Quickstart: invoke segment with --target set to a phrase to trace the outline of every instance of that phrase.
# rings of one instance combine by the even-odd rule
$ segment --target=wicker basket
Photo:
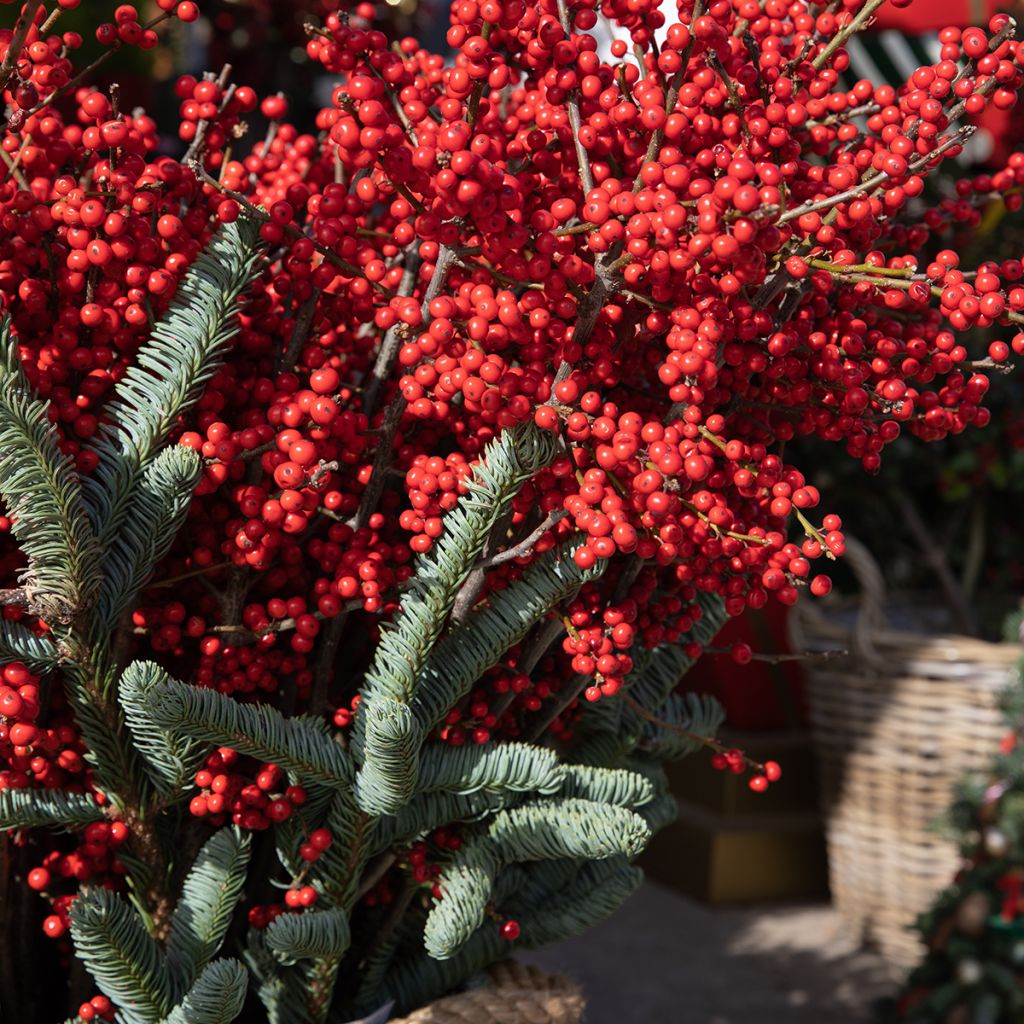
[[[952,801],[956,786],[967,774],[987,772],[1006,726],[999,708],[999,693],[1013,681],[1022,650],[1013,644],[996,644],[958,636],[939,636],[885,627],[882,576],[864,546],[850,539],[846,554],[861,584],[863,599],[858,611],[844,620],[841,609],[826,617],[805,602],[791,618],[794,650],[845,649],[849,655],[815,665],[808,673],[809,701],[826,824],[831,892],[836,906],[849,931],[901,967],[918,960],[922,948],[911,926],[953,876],[959,864],[957,849],[936,828]]]
[[[440,999],[415,1011],[407,1017],[392,1020],[390,1024],[579,1024],[586,1005],[579,987],[564,977],[549,974],[536,967],[510,961],[494,965],[488,972],[489,983],[478,988]]]

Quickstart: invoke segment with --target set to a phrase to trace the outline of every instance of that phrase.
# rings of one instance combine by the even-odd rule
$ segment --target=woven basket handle
[[[859,607],[850,635],[850,644],[856,656],[866,664],[881,667],[886,661],[876,648],[873,638],[876,631],[886,626],[885,606],[886,598],[885,584],[880,567],[867,547],[856,538],[846,535],[846,551],[844,557],[856,577],[860,587]],[[795,650],[804,650],[808,648],[805,626],[818,626],[818,631],[826,635],[835,633],[835,627],[829,624],[825,615],[808,601],[801,601],[797,606],[797,614],[789,616],[791,641]]]
[[[886,596],[885,583],[880,567],[866,545],[858,540],[846,535],[846,557],[861,587],[860,605],[854,628],[852,639],[854,651],[859,657],[872,664],[881,664],[884,660],[874,644],[874,633],[886,626],[885,604]]]

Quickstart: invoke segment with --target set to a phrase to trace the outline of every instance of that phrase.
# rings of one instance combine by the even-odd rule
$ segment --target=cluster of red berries
[[[204,768],[197,772],[194,781],[201,792],[192,798],[188,809],[196,817],[208,817],[212,825],[218,826],[230,821],[241,828],[252,831],[266,830],[273,824],[285,821],[306,802],[307,794],[300,785],[288,785],[284,772],[275,764],[260,765],[252,778],[242,772],[238,753],[230,748],[219,748],[207,757]],[[319,851],[328,847],[313,846]]]
[[[106,996],[98,995],[93,997],[87,1002],[82,1003],[78,1009],[78,1016],[82,1022],[99,1021],[114,1021],[116,1017],[116,1008]]]
[[[622,685],[624,677],[633,669],[633,659],[627,652],[632,648],[635,638],[634,622],[637,615],[637,608],[634,602],[626,602],[623,606],[608,605],[603,608],[587,608],[583,601],[578,600],[567,608],[566,636],[562,643],[564,653],[572,655],[570,667],[573,672],[590,680],[583,692],[586,700],[592,702],[615,695]],[[600,618],[595,624],[594,619],[599,612]],[[598,595],[591,592],[592,598]]]
[[[42,681],[21,662],[9,662],[0,669],[0,789],[33,786],[81,791],[87,774],[87,765],[78,730],[62,692],[42,693]],[[40,723],[43,700],[47,704],[46,725]]]
[[[758,794],[766,791],[770,784],[779,780],[783,774],[780,765],[774,761],[768,761],[763,764],[755,764],[738,748],[722,749],[714,751],[711,757],[711,764],[714,769],[720,771],[727,771],[737,775],[742,775],[749,771],[753,772],[747,781],[749,788]]]
[[[201,453],[205,467],[185,529],[126,624],[125,657],[155,657],[198,684],[352,722],[355,686],[381,625],[397,608],[415,556],[431,549],[486,444],[502,429],[529,421],[559,436],[559,457],[522,487],[488,557],[518,549],[489,569],[480,599],[516,580],[536,556],[573,537],[580,566],[606,561],[609,570],[563,606],[522,646],[505,653],[437,732],[452,744],[530,735],[537,722],[567,742],[587,700],[618,698],[638,648],[685,640],[700,616],[699,593],[719,594],[730,614],[831,589],[814,563],[844,553],[842,525],[782,447],[808,436],[839,443],[870,472],[902,431],[936,439],[987,422],[985,370],[1024,351],[1024,288],[1018,259],[964,269],[952,249],[928,249],[930,233],[973,224],[994,196],[1019,206],[1024,154],[967,181],[921,215],[925,183],[968,139],[964,119],[1014,102],[1024,57],[1004,14],[980,28],[943,30],[939,57],[899,86],[844,81],[850,25],[878,0],[852,0],[820,11],[799,0],[682,0],[660,46],[651,35],[666,17],[655,0],[609,0],[600,12],[630,34],[605,62],[598,52],[594,0],[457,0],[449,15],[453,62],[374,28],[368,3],[310,27],[307,54],[339,83],[312,126],[290,124],[288,103],[215,73],[176,81],[182,158],[161,155],[156,124],[127,98],[75,77],[76,33],[59,31],[59,15],[79,0],[38,4],[3,85],[10,115],[0,134],[0,300],[12,318],[23,364],[80,473],[93,474],[105,403],[215,229],[242,216],[258,218],[271,259],[244,301],[232,352],[172,439]],[[38,679],[9,665],[0,691],[0,786],[87,789],[92,781],[74,719],[55,676],[44,719]],[[198,774],[192,814],[258,831],[291,817],[306,798],[278,769],[219,749]],[[64,934],[68,900],[54,879],[116,878],[127,825],[113,821],[68,851],[41,837],[38,886],[53,902],[46,933]],[[144,24],[135,4],[112,4],[95,36],[106,49],[153,46],[165,24],[199,17],[195,3],[158,0],[159,15]],[[0,585],[14,587],[22,565],[7,518],[0,516]],[[446,845],[434,836],[431,857],[404,867],[428,883]],[[258,108],[271,130],[250,145],[244,122]],[[297,881],[284,904],[303,907],[317,891]],[[43,633],[48,625],[11,606],[3,614]],[[779,777],[772,764],[753,767],[755,790]],[[974,329],[1005,330],[977,356]],[[721,751],[722,767],[752,766]],[[252,909],[264,924],[282,907]]]

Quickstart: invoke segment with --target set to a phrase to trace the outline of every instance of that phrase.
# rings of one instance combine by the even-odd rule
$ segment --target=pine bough
[[[640,880],[631,861],[674,812],[659,761],[689,752],[687,743],[612,700],[587,710],[580,723],[581,742],[562,757],[548,746],[510,742],[458,748],[431,739],[436,727],[508,649],[603,568],[579,569],[569,546],[546,552],[517,580],[452,627],[449,619],[457,595],[520,486],[556,456],[553,438],[530,425],[505,430],[488,448],[433,551],[421,559],[395,621],[385,628],[365,678],[351,747],[343,748],[320,718],[298,717],[185,684],[150,662],[118,667],[110,642],[119,618],[133,603],[183,523],[202,466],[194,451],[167,444],[168,434],[224,358],[236,330],[238,302],[261,269],[260,239],[252,223],[226,225],[189,272],[173,304],[106,407],[107,420],[93,447],[99,469],[83,482],[61,449],[45,408],[22,374],[17,346],[6,323],[0,341],[0,494],[28,563],[22,582],[27,605],[52,627],[48,638],[0,620],[0,661],[21,660],[35,671],[59,671],[75,708],[97,779],[114,813],[133,822],[148,855],[130,858],[129,896],[95,888],[80,892],[71,915],[75,953],[127,1024],[228,1024],[255,992],[270,1024],[320,1024],[372,1010],[389,999],[405,1011],[455,986],[509,950],[487,918],[496,911],[521,921],[524,945],[546,944],[585,929],[616,908]],[[279,765],[310,794],[303,827],[329,827],[335,843],[306,875],[321,895],[315,909],[287,914],[241,941],[236,923],[250,859],[250,839],[230,826],[213,832],[183,875],[160,818],[173,819],[189,796],[192,777],[213,744]],[[444,870],[438,901],[408,899],[401,918],[367,940],[367,912],[355,916],[363,882],[376,866],[433,829],[462,821],[467,839]],[[667,645],[654,651],[627,681],[630,695],[648,711],[698,732],[718,728],[718,708],[703,700],[681,705],[671,693],[689,664],[681,646]],[[105,813],[90,796],[27,789],[0,792],[0,829],[81,828]],[[276,853],[285,871],[298,871],[303,829],[290,820],[276,827]],[[709,600],[693,638],[707,641],[724,620],[720,603]],[[230,933],[237,956],[217,958]]]

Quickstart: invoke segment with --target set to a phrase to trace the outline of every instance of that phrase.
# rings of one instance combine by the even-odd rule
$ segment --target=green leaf
[[[106,421],[90,447],[100,462],[84,486],[95,529],[103,545],[108,548],[133,514],[141,476],[183,414],[193,405],[220,364],[238,330],[238,300],[259,274],[261,249],[258,225],[245,219],[223,226],[188,270],[168,311],[164,314],[104,408]]]
[[[172,919],[166,947],[168,962],[178,993],[186,990],[219,950],[242,892],[250,855],[250,837],[234,828],[223,828],[214,834],[202,847],[185,880]]]
[[[166,1020],[166,1024],[230,1024],[242,1013],[248,981],[246,970],[239,961],[232,959],[221,959],[208,964],[179,1006],[175,1008]]]
[[[22,828],[45,827],[73,828],[104,819],[104,814],[91,795],[61,792],[57,790],[44,790],[21,788],[6,788],[0,791],[0,832]]]
[[[55,669],[58,659],[58,653],[54,644],[46,637],[37,635],[20,623],[0,618],[0,662],[21,661],[34,673],[42,674]]]
[[[71,931],[76,955],[85,965],[102,992],[118,1005],[120,1015],[127,1024],[160,1024],[170,1008],[170,979],[157,944],[147,931],[138,913],[116,894],[103,887],[80,893],[70,908]]]
[[[12,531],[29,563],[21,578],[32,606],[50,623],[68,622],[90,603],[101,578],[100,550],[86,514],[80,481],[71,458],[60,450],[57,429],[48,416],[48,404],[36,397],[23,373],[9,318],[4,317],[0,330],[0,494],[12,522]]]
[[[348,949],[351,939],[347,912],[338,908],[319,911],[306,911],[302,913],[286,913],[279,916],[266,927],[266,945],[286,964],[292,964],[302,959],[341,957]]]
[[[198,453],[188,447],[174,446],[161,451],[144,470],[134,491],[132,515],[126,518],[117,533],[108,544],[104,559],[105,576],[100,589],[95,618],[94,634],[98,643],[104,643],[125,609],[133,604],[158,563],[166,554],[185,519],[195,487],[202,475],[202,464]]]
[[[157,792],[166,797],[176,795],[189,786],[208,750],[209,744],[154,725],[148,703],[152,691],[159,683],[177,682],[159,666],[152,662],[136,661],[126,667],[120,678],[118,692],[125,719],[135,747],[143,759],[146,772]]]
[[[245,705],[226,695],[167,679],[154,685],[150,690],[146,704],[153,721],[158,726],[237,751],[273,763],[301,778],[336,788],[350,785],[353,777],[350,757],[330,736],[322,720],[308,716],[286,717],[268,705]]]

